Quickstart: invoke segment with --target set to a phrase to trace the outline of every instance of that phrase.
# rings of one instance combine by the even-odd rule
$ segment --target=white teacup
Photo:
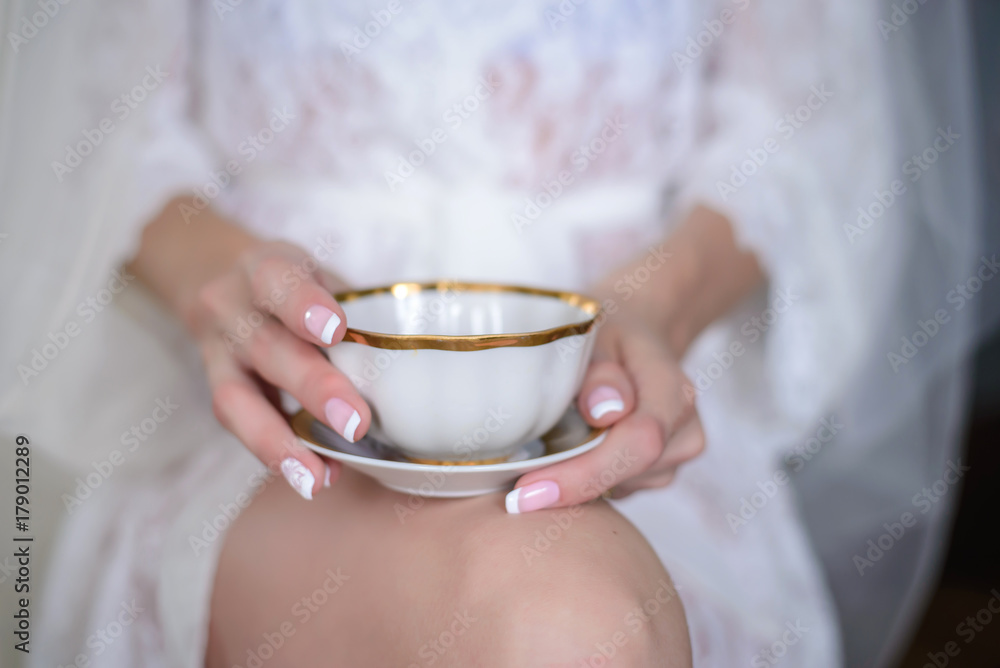
[[[521,287],[451,282],[427,284],[407,283],[334,295],[345,311],[348,327],[343,341],[326,350],[333,364],[350,378],[373,411],[372,435],[416,462],[478,463],[503,461],[525,444],[545,433],[557,423],[579,390],[591,354],[600,307],[596,300],[576,294]]]

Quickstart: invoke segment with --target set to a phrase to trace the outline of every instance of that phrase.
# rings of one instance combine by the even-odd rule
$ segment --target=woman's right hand
[[[321,458],[300,443],[281,412],[278,391],[285,390],[310,412],[352,442],[367,432],[372,417],[369,409],[348,378],[334,367],[320,349],[333,346],[343,338],[346,326],[344,313],[331,294],[346,285],[318,268],[318,262],[301,249],[288,243],[255,241],[239,254],[230,269],[203,282],[186,309],[186,319],[198,342],[212,391],[214,413],[220,422],[249,448],[273,472],[280,471],[296,491],[308,500],[323,486],[335,480],[340,470],[338,462]]]

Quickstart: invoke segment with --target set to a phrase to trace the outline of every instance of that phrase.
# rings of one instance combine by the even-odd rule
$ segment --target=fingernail
[[[311,471],[295,458],[286,458],[281,463],[281,470],[283,475],[290,485],[296,491],[304,498],[308,500],[312,500],[312,490],[314,485],[315,479]]]
[[[619,392],[614,388],[610,386],[600,386],[590,393],[588,400],[588,406],[591,417],[596,420],[611,412],[620,412],[624,411],[625,406],[622,398]]]
[[[332,398],[327,403],[325,407],[325,413],[328,424],[340,433],[349,442],[353,443],[355,440],[355,432],[361,421],[359,413],[348,403],[338,398]]]
[[[513,514],[536,511],[551,506],[559,500],[560,492],[558,485],[552,481],[540,481],[511,491],[506,497],[505,504],[507,512]]]
[[[331,485],[331,470],[329,465],[327,464],[325,467],[324,488],[329,488]]]
[[[341,322],[340,318],[328,308],[318,305],[314,305],[307,310],[305,314],[305,326],[308,331],[326,344],[331,344],[334,334]]]

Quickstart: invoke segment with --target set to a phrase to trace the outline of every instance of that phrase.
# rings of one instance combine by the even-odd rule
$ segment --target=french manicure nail
[[[329,488],[331,485],[331,471],[330,466],[326,463],[325,467],[324,488]]]
[[[331,344],[335,332],[342,320],[336,314],[326,307],[315,305],[307,310],[305,314],[305,326],[308,331],[326,344]]]
[[[328,424],[340,433],[349,442],[353,443],[355,440],[355,432],[361,421],[359,413],[348,403],[338,398],[332,398],[327,403],[325,407],[325,413]]]
[[[619,392],[614,388],[610,386],[600,386],[590,393],[588,399],[588,405],[591,418],[596,420],[611,412],[620,412],[624,411],[625,406],[622,398]]]
[[[505,499],[506,510],[510,514],[530,512],[546,508],[554,504],[559,500],[560,492],[558,484],[552,481],[540,481],[523,487],[515,489],[508,493]]]
[[[293,489],[297,492],[304,498],[308,500],[312,500],[312,490],[316,479],[308,468],[296,459],[289,457],[282,461],[280,467],[283,475]]]

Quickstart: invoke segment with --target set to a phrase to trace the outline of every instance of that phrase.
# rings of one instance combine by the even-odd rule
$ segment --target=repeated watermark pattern
[[[781,142],[773,137],[768,137],[757,147],[746,149],[747,158],[738,163],[731,164],[730,177],[725,181],[717,180],[715,186],[723,202],[727,202],[729,197],[737,193],[769,161],[771,156],[778,153],[782,147]],[[814,113],[819,111],[835,94],[827,89],[826,84],[817,85],[811,86],[809,92],[802,105],[778,118],[773,125],[775,131],[786,141],[791,140],[800,129],[813,118]]]
[[[683,391],[688,399],[701,396],[713,386],[736,362],[748,349],[742,339],[736,339],[720,352],[713,352],[713,360],[704,367],[695,369],[691,384],[685,384]],[[792,307],[801,297],[788,289],[775,289],[769,306],[759,314],[751,317],[742,323],[738,330],[749,344],[756,343],[779,319],[783,315],[789,312]]]
[[[677,598],[680,587],[671,582],[661,579],[656,582],[657,590],[640,605],[628,611],[623,618],[623,626],[604,641],[595,643],[594,647],[596,651],[579,663],[577,668],[602,668],[613,665],[612,661],[625,646],[635,637],[672,601]]]
[[[991,625],[995,614],[1000,616],[1000,591],[993,587],[989,593],[993,595],[987,602],[985,606],[981,608],[973,615],[969,615],[955,627],[955,634],[963,640],[966,647],[970,644]],[[950,665],[953,659],[961,654],[962,646],[956,641],[952,640],[945,643],[941,650],[936,652],[926,652],[928,661],[921,668],[945,668]]]
[[[511,220],[518,234],[523,233],[524,228],[531,225],[558,199],[576,182],[577,175],[586,172],[592,163],[596,160],[614,143],[620,138],[628,127],[619,114],[605,120],[601,130],[597,135],[573,151],[570,156],[570,161],[575,171],[562,170],[551,180],[542,182],[540,191],[536,195],[525,198],[525,205],[519,212],[511,213]]]
[[[240,346],[248,342],[256,329],[262,326],[276,313],[277,307],[284,303],[290,295],[309,280],[322,264],[330,261],[342,244],[331,233],[317,238],[310,255],[293,264],[291,268],[285,271],[280,278],[281,287],[274,287],[266,297],[250,302],[255,308],[244,315],[237,316],[232,325],[224,330],[222,336],[228,351],[232,353]]]
[[[341,41],[340,46],[341,51],[348,63],[352,63],[372,42],[382,34],[383,30],[389,26],[397,15],[402,12],[403,6],[399,0],[389,0],[384,9],[373,10],[369,13],[374,19],[364,24],[363,28],[358,26],[353,26],[351,42]]]
[[[889,183],[885,190],[877,189],[873,192],[873,199],[865,206],[859,207],[857,211],[858,215],[854,224],[846,223],[842,227],[848,240],[852,244],[876,224],[882,217],[908,190],[907,183],[901,178],[897,178]],[[900,170],[910,183],[916,183],[961,136],[948,125],[947,129],[937,128],[937,135],[923,151],[913,155],[901,165]]]
[[[341,568],[335,570],[327,569],[324,574],[326,577],[320,585],[293,605],[289,611],[294,620],[286,620],[272,630],[261,634],[261,642],[255,647],[246,649],[245,668],[262,668],[302,626],[309,622],[350,579],[349,575],[342,573]],[[233,668],[243,668],[239,664],[234,664]]]
[[[738,14],[749,6],[751,0],[732,0],[737,9],[727,8],[722,10],[717,18],[703,21],[704,29],[693,35],[689,36],[683,52],[675,50],[672,54],[672,60],[680,73],[694,64],[711,44],[724,33],[725,27],[734,23]]]
[[[59,14],[63,6],[68,5],[71,0],[35,0],[40,11],[35,11],[30,16],[23,16],[20,21],[16,24],[17,32],[9,31],[7,37],[15,54],[19,52],[22,46],[26,44],[37,35],[39,31],[45,28],[51,20]]]
[[[887,353],[887,360],[894,373],[898,373],[900,369],[909,363],[951,320],[951,315],[947,308],[942,307],[935,310],[931,316],[924,320],[918,320],[912,335],[901,337],[901,344],[898,350],[892,350]],[[975,273],[964,281],[959,283],[945,295],[945,302],[951,305],[952,312],[960,312],[982,290],[985,284],[993,279],[1000,271],[1000,264],[995,253],[989,258],[982,256]]]
[[[798,644],[803,636],[809,631],[809,627],[804,626],[798,618],[793,622],[785,622],[785,629],[779,638],[768,647],[761,650],[753,656],[750,663],[753,668],[767,668],[778,664],[787,653],[790,648]]]
[[[252,473],[247,480],[248,490],[238,493],[232,502],[223,502],[218,505],[219,511],[210,518],[203,520],[201,530],[198,534],[189,534],[188,539],[189,546],[196,557],[208,551],[211,545],[216,542],[239,516],[252,502],[277,476],[267,468]]]
[[[286,108],[279,109],[275,107],[270,112],[267,124],[254,133],[246,136],[237,147],[238,158],[233,158],[227,161],[223,169],[210,172],[209,178],[199,187],[195,187],[192,192],[192,205],[181,201],[178,209],[186,224],[198,215],[229,186],[245,167],[254,161],[275,139],[280,134],[286,130],[297,116]]]
[[[112,101],[110,105],[111,115],[103,117],[93,128],[86,128],[81,131],[82,138],[71,144],[66,145],[62,162],[53,159],[51,166],[57,179],[61,183],[65,177],[81,165],[86,157],[92,154],[103,141],[117,129],[118,124],[126,120],[163,82],[170,74],[158,66],[146,66],[145,74],[139,82],[129,90],[124,92]]]
[[[724,516],[732,532],[737,535],[741,528],[749,524],[766,505],[778,494],[779,490],[787,486],[792,481],[792,475],[799,472],[819,454],[825,444],[830,443],[845,426],[832,414],[829,418],[823,418],[814,435],[785,455],[784,462],[787,469],[777,469],[768,479],[756,481],[757,490],[748,496],[739,497],[739,509]]]
[[[453,613],[451,620],[447,627],[436,636],[421,645],[417,652],[419,661],[411,662],[407,668],[419,668],[423,666],[430,666],[434,664],[444,656],[478,619],[474,617],[467,611]]]
[[[874,567],[905,535],[909,529],[915,527],[920,519],[912,512],[904,511],[897,522],[883,523],[884,532],[875,538],[867,540],[865,551],[853,555],[852,560],[860,576],[865,576],[865,570]],[[915,509],[919,509],[921,515],[926,515],[941,501],[954,485],[958,484],[970,467],[963,465],[959,459],[947,463],[942,477],[913,496],[911,502]]]
[[[913,16],[928,0],[904,0],[900,3],[894,3],[891,11],[887,20],[881,17],[876,21],[876,25],[884,41],[888,41],[891,35],[899,30],[909,22],[911,16]]]
[[[17,370],[22,382],[26,386],[43,372],[70,344],[83,331],[82,327],[93,322],[136,277],[123,268],[113,270],[105,286],[92,295],[87,297],[77,305],[76,312],[82,322],[72,319],[67,320],[61,328],[47,334],[47,341],[29,351],[30,358],[27,363],[17,364]]]
[[[167,397],[156,399],[151,413],[122,433],[120,439],[122,448],[112,450],[105,459],[91,462],[92,471],[83,476],[75,478],[75,487],[72,493],[63,493],[61,499],[68,513],[72,514],[120,467],[124,465],[129,457],[159,429],[160,425],[167,421],[180,406]]]
[[[96,630],[86,638],[86,646],[89,651],[79,653],[75,656],[73,662],[65,666],[61,665],[57,668],[85,668],[92,665],[93,660],[103,655],[135,622],[146,609],[137,604],[136,600],[132,598],[131,602],[122,601],[120,605],[121,609],[115,618],[103,627]]]
[[[452,105],[443,113],[441,118],[447,129],[440,127],[433,128],[427,136],[412,140],[416,147],[405,156],[397,155],[397,165],[395,170],[386,170],[383,174],[389,189],[392,193],[427,162],[436,151],[439,145],[447,141],[450,135],[460,129],[484,103],[492,97],[501,83],[494,72],[480,78],[472,92],[461,100]]]

